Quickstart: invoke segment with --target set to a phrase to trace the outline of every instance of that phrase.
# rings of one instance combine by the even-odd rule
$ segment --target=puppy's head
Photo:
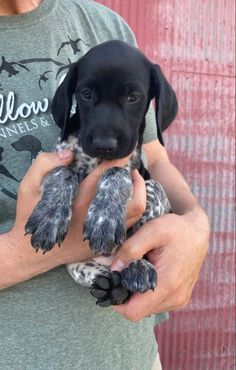
[[[52,112],[55,122],[61,129],[61,139],[66,140],[69,134],[78,131],[83,149],[89,156],[107,159],[121,158],[131,153],[137,144],[141,145],[145,124],[145,116],[151,100],[155,97],[156,101],[156,121],[158,135],[163,144],[161,132],[171,123],[177,113],[177,100],[174,92],[166,80],[159,66],[153,64],[137,49],[121,41],[113,40],[99,45],[93,48],[77,62],[71,65],[69,72],[57,90],[52,103]],[[75,114],[71,117],[72,96],[75,95],[77,105]]]

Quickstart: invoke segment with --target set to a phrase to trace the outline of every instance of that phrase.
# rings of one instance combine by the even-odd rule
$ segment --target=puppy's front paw
[[[42,198],[34,209],[25,226],[25,234],[31,234],[31,243],[33,247],[37,251],[40,249],[45,252],[50,251],[57,242],[60,245],[64,240],[67,233],[70,220],[71,216],[71,212],[70,207],[62,206],[55,204],[49,208],[47,202]]]
[[[125,224],[127,203],[132,193],[132,181],[129,173],[126,168],[114,167],[105,171],[99,182],[96,195],[89,208],[87,217],[84,226],[84,239],[89,239],[91,250],[96,254],[100,253],[106,255],[110,254],[118,247],[123,244],[126,236],[126,231]]]
[[[121,277],[119,272],[114,272],[109,273],[108,275],[100,275],[96,276],[90,289],[90,293],[97,299],[96,304],[102,307],[107,307],[111,305],[118,305],[123,303],[127,300],[129,296],[129,292],[121,284]]]
[[[121,211],[116,212],[116,207],[111,205],[104,209],[104,202],[98,202],[95,200],[94,204],[91,205],[85,222],[83,231],[85,240],[89,240],[90,249],[96,254],[100,254],[107,255],[111,254],[115,249],[122,245],[125,239],[126,235],[125,225],[124,220],[124,216]]]
[[[154,290],[157,284],[157,273],[155,267],[151,263],[144,259],[139,260],[131,261],[128,266],[121,271],[121,282],[122,286],[126,288],[129,291],[133,293],[137,292],[139,293],[143,293],[151,289]]]

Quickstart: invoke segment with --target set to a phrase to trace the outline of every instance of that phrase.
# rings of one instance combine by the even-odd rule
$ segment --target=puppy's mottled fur
[[[56,92],[52,105],[52,111],[55,122],[61,129],[61,139],[55,150],[57,151],[69,148],[73,150],[76,159],[69,168],[59,167],[50,172],[45,178],[42,188],[42,198],[36,206],[26,225],[26,234],[32,234],[31,241],[36,250],[40,249],[45,252],[51,250],[56,243],[61,244],[67,233],[72,214],[73,200],[81,181],[104,159],[117,159],[132,154],[128,165],[124,168],[115,167],[104,172],[98,184],[96,196],[90,205],[84,225],[84,238],[88,240],[91,250],[97,255],[111,255],[122,245],[126,237],[125,224],[127,205],[132,193],[131,171],[136,167],[146,180],[147,200],[147,207],[141,219],[128,233],[130,235],[142,225],[149,220],[170,212],[170,205],[162,186],[150,178],[141,160],[141,148],[145,126],[145,117],[151,101],[155,96],[156,102],[156,120],[158,137],[163,145],[162,132],[171,122],[177,113],[177,102],[175,94],[161,72],[160,67],[151,63],[139,50],[120,41],[109,41],[93,48],[77,62],[72,65],[65,79]],[[133,292],[144,292],[157,286],[157,274],[154,266],[145,259],[133,261],[119,273],[109,271],[109,262],[96,258],[91,261],[76,263],[68,265],[68,271],[76,281],[88,287],[100,306],[123,303]],[[71,116],[72,96],[76,97],[76,113]]]

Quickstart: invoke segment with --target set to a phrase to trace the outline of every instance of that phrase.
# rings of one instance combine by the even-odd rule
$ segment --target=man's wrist
[[[180,217],[184,217],[192,226],[196,232],[199,232],[199,235],[202,235],[202,237],[209,238],[210,234],[210,225],[208,217],[206,213],[199,204],[197,204],[194,206],[184,214]]]

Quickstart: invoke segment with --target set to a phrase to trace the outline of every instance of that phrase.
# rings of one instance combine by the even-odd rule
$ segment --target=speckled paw
[[[155,267],[151,263],[144,259],[137,260],[131,261],[129,265],[121,271],[121,285],[126,288],[129,292],[136,293],[143,293],[149,290],[154,290],[157,285],[157,273]]]
[[[25,226],[25,235],[31,235],[31,245],[36,251],[41,250],[45,253],[51,250],[55,244],[60,245],[64,240],[66,236],[68,229],[70,218],[70,211],[69,206],[67,210],[65,206],[61,212],[60,206],[58,209],[54,209],[54,207],[49,208],[45,206],[45,202],[41,200],[34,209]]]

